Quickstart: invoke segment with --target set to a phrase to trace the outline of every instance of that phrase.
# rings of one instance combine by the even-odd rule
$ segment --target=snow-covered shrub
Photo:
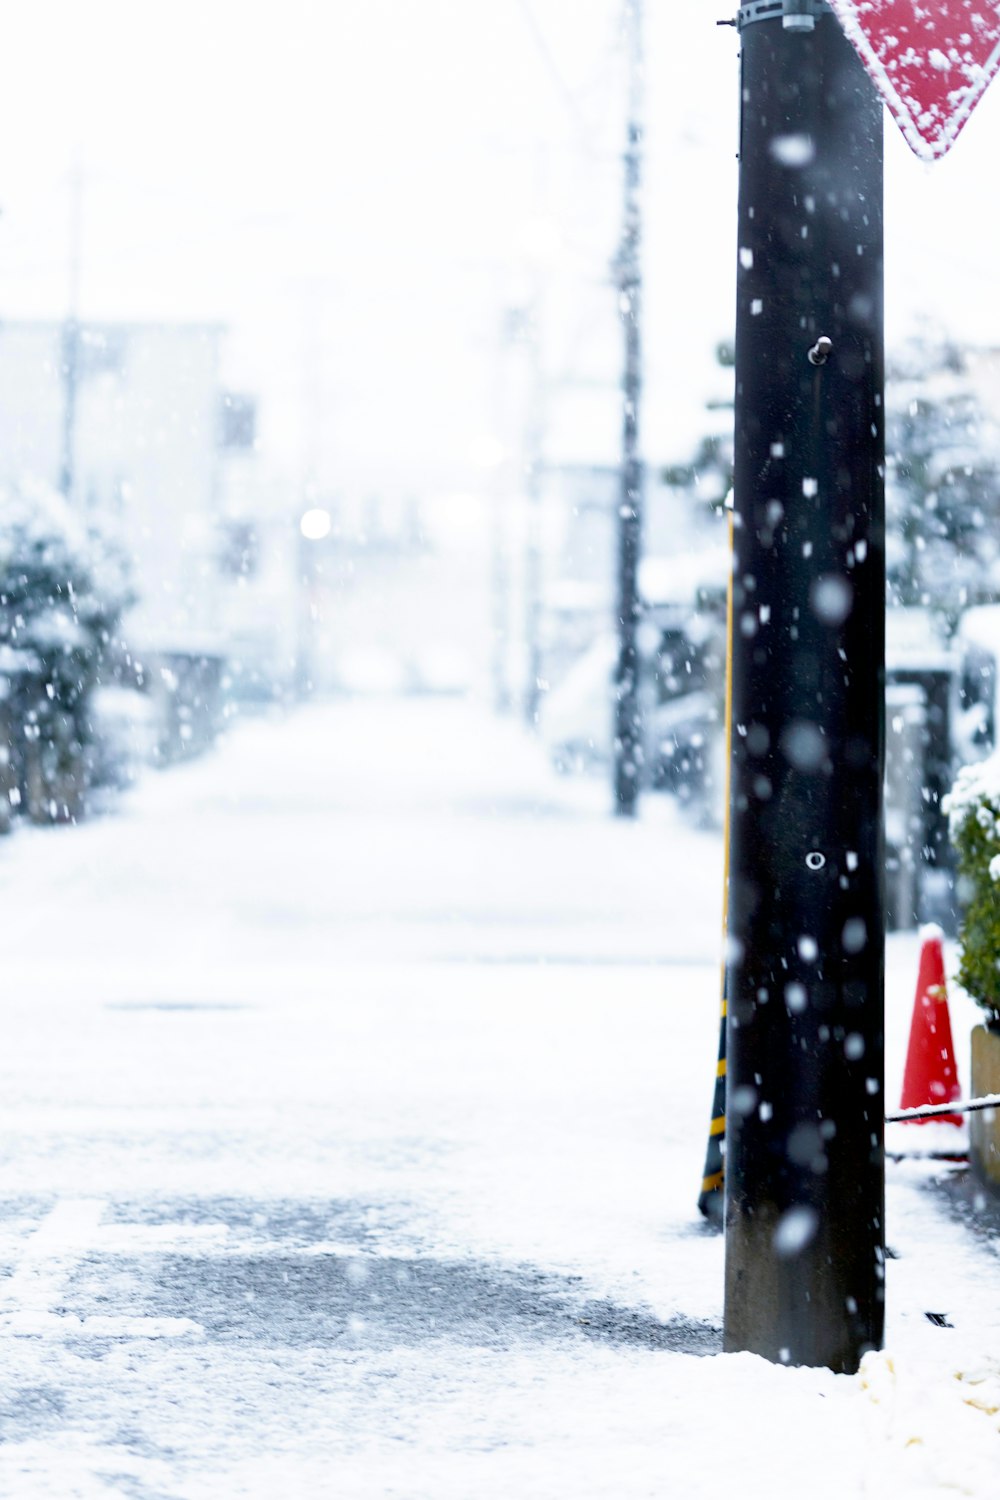
[[[995,597],[1000,551],[1000,421],[991,393],[996,367],[991,355],[944,340],[920,339],[897,348],[890,360],[886,402],[886,497],[890,598],[901,605],[928,605],[952,624],[966,605],[989,602]]]
[[[17,799],[39,821],[65,821],[78,815],[86,786],[88,753],[93,737],[89,711],[91,695],[111,654],[122,611],[132,598],[122,556],[58,496],[43,488],[27,489],[0,495],[0,654],[7,683],[6,712]]]
[[[965,900],[965,908],[960,932],[961,954],[959,982],[993,1020],[1000,1020],[1000,754],[961,770],[951,793],[944,800]]]

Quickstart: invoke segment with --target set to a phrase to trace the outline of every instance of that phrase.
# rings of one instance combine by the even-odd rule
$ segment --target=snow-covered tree
[[[45,489],[26,488],[0,497],[0,673],[6,680],[5,714],[9,746],[8,794],[15,803],[26,801],[33,818],[65,822],[79,815],[87,781],[88,750],[93,740],[89,710],[91,695],[112,657],[121,613],[132,598],[124,556],[94,528],[86,526],[60,497]]]
[[[988,356],[945,342],[913,342],[891,362],[887,382],[887,543],[890,596],[897,604],[930,606],[953,622],[965,606],[994,599],[997,592],[1000,539],[1000,413],[990,396],[990,378],[995,368]]]

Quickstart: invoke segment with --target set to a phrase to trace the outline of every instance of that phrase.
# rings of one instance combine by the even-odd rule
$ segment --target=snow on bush
[[[961,955],[958,980],[992,1019],[1000,1020],[1000,753],[984,761],[962,769],[943,805],[948,815],[951,838],[957,852],[959,872],[964,886],[966,907],[960,931]]]
[[[0,496],[0,640],[16,649],[46,654],[107,646],[122,610],[132,600],[125,563],[119,551],[93,527],[86,527],[62,497],[43,487],[28,487]]]
[[[10,772],[16,784],[18,806],[27,801],[32,816],[62,821],[74,815],[87,781],[86,752],[93,739],[89,700],[113,651],[121,612],[132,599],[124,556],[60,497],[44,487],[27,487],[0,495],[0,643],[10,737]]]

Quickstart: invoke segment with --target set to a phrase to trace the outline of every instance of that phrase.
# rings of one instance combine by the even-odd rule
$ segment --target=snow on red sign
[[[863,0],[829,0],[916,155],[929,160],[943,155],[951,147],[1000,65],[1000,0]]]

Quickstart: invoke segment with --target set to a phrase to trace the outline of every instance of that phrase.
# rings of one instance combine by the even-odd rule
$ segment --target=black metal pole
[[[643,468],[639,450],[639,412],[642,378],[640,327],[641,270],[640,263],[641,209],[640,205],[642,65],[641,0],[626,0],[625,23],[627,28],[629,96],[625,161],[623,231],[618,264],[620,305],[625,337],[624,361],[621,484],[618,517],[616,617],[618,652],[615,682],[614,769],[615,812],[626,817],[636,814],[641,769],[642,735],[639,689],[639,663],[636,635],[640,607],[637,578],[642,534]]]
[[[783,1362],[854,1371],[864,1351],[882,1343],[884,1299],[882,776],[883,772],[884,500],[881,105],[839,23],[819,0],[757,1],[740,11],[742,70],[737,326],[732,779],[729,922],[725,1347]]]

